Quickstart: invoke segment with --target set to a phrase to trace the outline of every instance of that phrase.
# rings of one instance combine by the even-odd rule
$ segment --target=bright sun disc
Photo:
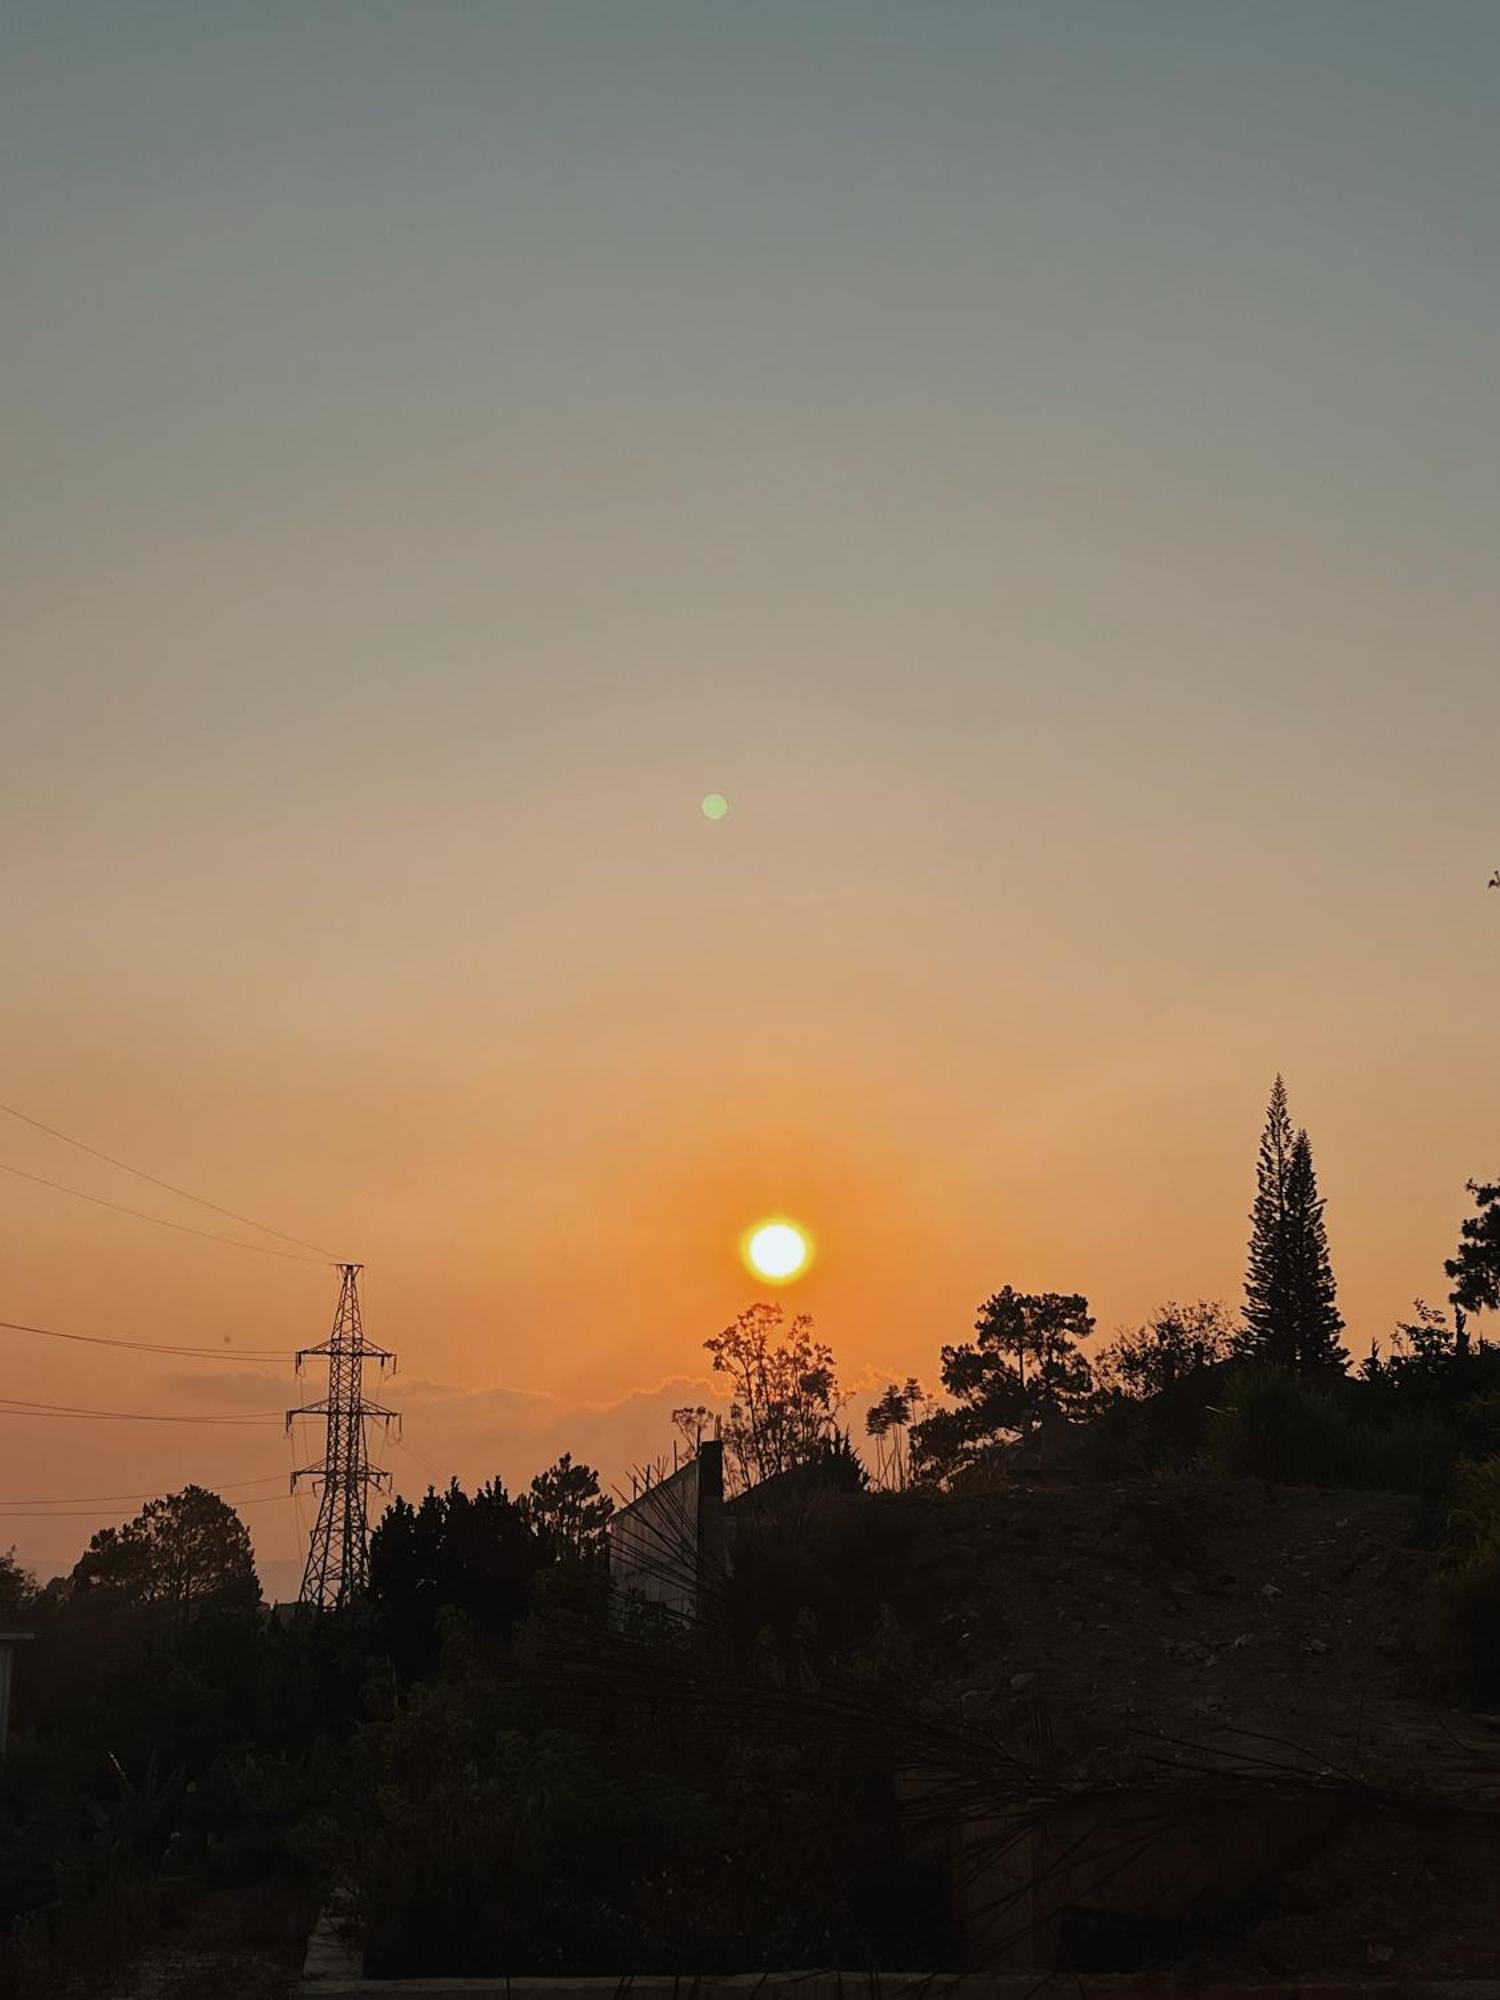
[[[745,1253],[748,1264],[761,1276],[774,1282],[785,1282],[797,1276],[806,1266],[810,1254],[808,1240],[801,1230],[788,1222],[768,1222],[754,1229],[746,1240]]]

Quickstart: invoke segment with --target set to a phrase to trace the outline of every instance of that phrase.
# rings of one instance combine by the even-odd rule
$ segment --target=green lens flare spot
[[[728,800],[722,795],[715,792],[704,797],[701,808],[703,815],[711,821],[719,821],[725,817],[729,809]]]

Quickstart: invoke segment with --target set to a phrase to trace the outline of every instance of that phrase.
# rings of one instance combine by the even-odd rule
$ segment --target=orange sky
[[[701,1373],[701,1342],[757,1294],[736,1256],[745,1225],[770,1212],[805,1220],[821,1253],[787,1303],[812,1310],[853,1383],[921,1373],[997,1286],[1084,1290],[1106,1332],[1169,1297],[1239,1297],[1256,1138],[1277,1068],[1313,1138],[1351,1345],[1361,1351],[1419,1294],[1439,1299],[1469,1176],[1497,1171],[1495,787],[1496,240],[1493,10],[965,9],[662,9],[205,10],[163,3],[106,17],[37,9],[4,31],[8,485],[3,507],[3,1100],[197,1192],[367,1263],[370,1332],[401,1353],[409,1484],[427,1466],[522,1481],[563,1447],[622,1472],[670,1441],[664,1414]],[[323,1338],[337,1293],[331,1272],[178,1236],[0,1175],[0,1317],[82,1332],[290,1348]],[[278,1431],[0,1417],[0,1533],[45,1571],[72,1561],[97,1513],[37,1520],[14,1501],[278,1477],[290,1460]],[[0,1334],[9,1395],[163,1413],[275,1409],[296,1399],[288,1380]],[[191,1222],[203,1217],[3,1118],[0,1162]],[[268,1482],[247,1514],[273,1588],[295,1581],[297,1520]]]

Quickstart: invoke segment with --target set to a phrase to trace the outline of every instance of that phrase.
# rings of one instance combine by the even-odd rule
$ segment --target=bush
[[[805,1730],[788,1729],[781,1687],[800,1663],[769,1635],[761,1652],[775,1655],[776,1673],[740,1677],[693,1635],[585,1640],[561,1627],[535,1653],[527,1631],[510,1663],[451,1657],[441,1676],[416,1686],[361,1730],[327,1829],[326,1861],[356,1884],[370,1976],[604,1975],[635,1967],[718,1971],[851,1962],[909,1968],[939,1961],[952,1947],[940,1885],[930,1863],[907,1852],[887,1759],[831,1738],[824,1709],[812,1706]]]
[[[1367,1414],[1361,1386],[1339,1377],[1321,1381],[1267,1368],[1245,1368],[1228,1377],[1224,1385],[1224,1406],[1211,1414],[1203,1453],[1209,1469],[1232,1476],[1257,1476],[1286,1483],[1373,1488],[1429,1495],[1444,1486],[1459,1452],[1455,1426],[1427,1413],[1399,1415],[1380,1423]]]
[[[1454,1469],[1447,1512],[1447,1540],[1440,1572],[1439,1619],[1439,1656],[1442,1667],[1473,1698],[1490,1703],[1500,1696],[1500,1457],[1480,1460],[1461,1458]]]
[[[1083,1433],[1083,1459],[1091,1476],[1110,1479],[1148,1477],[1164,1472],[1187,1471],[1200,1462],[1215,1411],[1233,1401],[1230,1364],[1220,1362],[1189,1370],[1150,1395],[1139,1397],[1110,1392],[1098,1397],[1093,1418]]]

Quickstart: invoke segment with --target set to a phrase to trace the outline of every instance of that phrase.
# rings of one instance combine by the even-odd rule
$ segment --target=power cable
[[[332,1259],[332,1253],[292,1235],[229,1210],[105,1153],[9,1105],[0,1103],[0,1112],[10,1116],[122,1171],[243,1225],[314,1252],[319,1256]]]
[[[19,1520],[30,1519],[97,1520],[97,1512],[91,1507],[64,1509],[13,1509],[0,1506],[0,1519]],[[234,1510],[255,1505],[285,1502],[290,1496],[284,1492],[238,1500]]]
[[[208,1415],[192,1416],[145,1412],[124,1412],[77,1406],[61,1406],[0,1397],[0,1416],[52,1415],[101,1420],[120,1420],[234,1426],[252,1426],[284,1418],[283,1411],[261,1411],[232,1415]]]
[[[393,1441],[396,1447],[412,1459],[414,1464],[426,1473],[434,1484],[440,1483],[444,1477],[430,1460],[416,1451],[401,1435],[397,1435]]]
[[[307,1256],[297,1251],[279,1250],[269,1245],[252,1244],[135,1209],[0,1162],[0,1170],[18,1177],[116,1212],[198,1237],[257,1253],[293,1261],[320,1263],[323,1258]]]
[[[145,1501],[159,1496],[153,1491],[87,1496],[60,1496],[0,1497],[0,1507],[10,1508],[83,1506],[116,1502]],[[216,1482],[210,1490],[219,1493],[243,1490],[250,1487],[280,1483],[280,1475],[269,1476],[236,1482]]]
[[[205,1358],[239,1360],[287,1360],[293,1357],[293,1350],[279,1350],[213,1347],[157,1342],[134,1341],[121,1338],[62,1331],[29,1324],[0,1320],[0,1331],[18,1332],[67,1341],[184,1358]]]

